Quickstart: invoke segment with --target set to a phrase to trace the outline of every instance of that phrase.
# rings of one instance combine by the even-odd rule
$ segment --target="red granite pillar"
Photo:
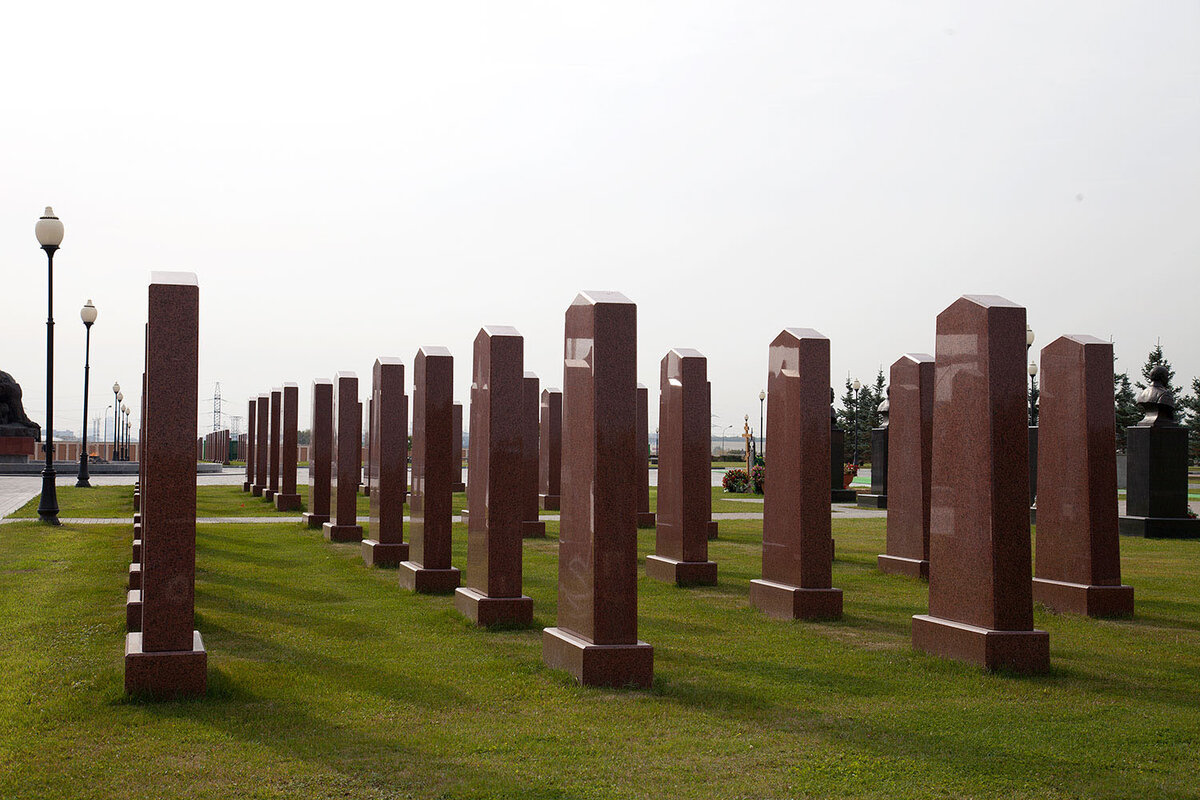
[[[334,519],[322,526],[325,539],[336,542],[361,542],[363,529],[357,523],[357,498],[361,473],[361,455],[362,417],[361,404],[358,400],[358,380],[354,372],[338,372],[335,376],[332,413],[335,422],[331,444],[332,461],[331,468]]]
[[[540,413],[539,452],[539,503],[541,508],[548,510],[558,510],[560,506],[561,453],[562,431],[562,398],[561,389],[549,388],[541,392],[539,408]]]
[[[770,432],[771,459],[768,489],[764,495],[763,578],[751,580],[750,603],[768,616],[784,619],[840,618],[842,614],[842,591],[832,587],[832,556],[829,472],[830,436],[828,397],[829,375],[829,340],[813,329],[787,328],[770,344],[769,357],[767,428]]]
[[[1134,610],[1134,589],[1121,584],[1116,473],[1114,396],[1112,387],[1113,345],[1094,336],[1062,336],[1041,350],[1041,370],[1037,504],[1037,537],[1033,598],[1052,609],[1093,616],[1131,616]]]
[[[655,512],[650,511],[648,413],[649,400],[647,387],[639,383],[636,387],[637,450],[636,473],[637,528],[652,528],[656,526]]]
[[[462,454],[463,446],[463,404],[455,402],[452,407],[452,423],[451,448],[453,463],[453,475],[454,481],[452,485],[453,492],[463,492],[467,489],[463,478]]]
[[[546,534],[546,526],[539,518],[539,460],[540,386],[538,376],[532,372],[524,372],[521,407],[523,448],[521,469],[522,533],[523,538],[543,538]]]
[[[268,395],[259,395],[257,399],[255,457],[256,461],[255,470],[255,483],[251,488],[252,495],[258,497],[263,496],[268,484],[269,435],[270,399]]]
[[[405,390],[405,371],[401,358],[381,357],[376,360],[372,373],[372,392],[368,406],[371,412],[368,452],[370,460],[368,472],[371,477],[369,537],[362,541],[363,562],[370,566],[396,566],[409,558],[409,545],[403,541],[403,517],[407,483],[407,456],[408,400]]]
[[[198,287],[193,273],[154,272],[149,289],[146,404],[147,408],[146,441],[142,443],[150,479],[144,489],[143,528],[142,631],[127,633],[125,647],[125,692],[160,696],[201,695],[206,691],[207,657],[199,632],[194,629],[194,598],[196,511],[196,466],[191,448],[198,422]]]
[[[282,390],[282,405],[279,479],[280,488],[274,499],[277,510],[284,511],[300,510],[301,502],[297,489],[298,413],[298,386],[294,383],[284,383]]]
[[[313,380],[312,387],[308,479],[309,487],[308,510],[302,517],[309,528],[320,528],[330,520],[331,474],[333,427],[333,382],[327,379],[319,378]]]
[[[917,353],[903,355],[890,368],[888,443],[888,505],[886,543],[887,552],[877,557],[878,568],[885,573],[928,579],[933,420],[934,357]]]
[[[566,313],[563,404],[562,508],[559,545],[558,626],[543,629],[543,660],[550,668],[566,670],[585,685],[650,685],[653,678],[653,648],[637,637],[637,471],[646,454],[638,451],[637,416],[636,352],[637,331],[636,306],[618,292],[586,292],[578,295]]]
[[[461,613],[479,625],[531,623],[533,601],[522,593],[522,523],[526,504],[521,493],[523,484],[522,463],[524,447],[523,392],[523,338],[513,327],[485,326],[476,337],[474,347],[468,493],[468,555],[467,586],[456,590],[455,605]]]
[[[934,399],[930,551],[929,614],[913,616],[913,646],[927,653],[981,665],[988,669],[1005,668],[1027,672],[1045,671],[1049,666],[1048,634],[1033,629],[1032,592],[1028,494],[1028,450],[1025,359],[1026,309],[998,296],[964,296],[938,315]]]
[[[656,553],[647,557],[646,572],[649,577],[679,585],[715,585],[717,581],[717,563],[708,560],[708,531],[711,514],[710,469],[711,418],[705,356],[693,349],[675,348],[662,359],[660,371],[660,411],[659,422],[658,501],[656,519]]]
[[[246,479],[243,485],[243,491],[250,492],[256,482],[255,475],[255,460],[253,444],[256,428],[256,416],[257,404],[255,399],[251,399],[248,404],[248,433],[246,437],[247,443],[245,452],[238,454],[246,461]]]
[[[280,445],[280,439],[282,408],[282,391],[279,387],[271,390],[269,397],[268,477],[266,488],[263,493],[263,497],[268,501],[273,501],[275,494],[279,491]]]
[[[461,468],[461,457],[453,446],[453,358],[445,347],[422,347],[417,353],[414,365],[412,487],[410,498],[410,559],[399,565],[399,579],[402,587],[421,593],[450,593],[460,585],[460,571],[451,564],[452,488]]]

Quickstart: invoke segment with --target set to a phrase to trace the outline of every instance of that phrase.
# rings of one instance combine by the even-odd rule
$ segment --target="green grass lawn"
[[[355,545],[331,545],[298,524],[201,525],[197,532],[197,621],[210,655],[210,692],[198,702],[141,703],[122,697],[123,585],[129,559],[129,526],[42,526],[29,521],[0,529],[0,797],[374,798],[1091,797],[1196,797],[1200,716],[1200,599],[1195,590],[1200,543],[1123,539],[1124,578],[1137,589],[1138,617],[1105,622],[1037,611],[1037,625],[1050,631],[1053,673],[1036,678],[994,675],[913,652],[908,618],[927,609],[925,584],[879,574],[873,564],[883,545],[884,522],[835,519],[834,584],[845,591],[845,618],[837,623],[770,621],[747,606],[748,581],[760,573],[760,523],[725,521],[710,551],[722,570],[719,586],[686,590],[639,579],[639,635],[655,646],[655,686],[648,691],[586,689],[541,664],[539,628],[555,622],[557,523],[550,523],[551,538],[525,541],[525,591],[534,598],[536,625],[523,630],[479,631],[461,620],[448,597],[416,596],[398,589],[395,570],[367,570]],[[456,525],[455,563],[465,567],[465,530]],[[642,556],[653,546],[653,531],[638,535]]]

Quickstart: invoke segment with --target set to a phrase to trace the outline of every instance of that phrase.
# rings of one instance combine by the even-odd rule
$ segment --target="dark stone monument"
[[[401,358],[381,357],[375,361],[372,374],[372,392],[368,407],[371,411],[368,473],[372,487],[369,506],[369,537],[362,541],[362,553],[365,563],[370,566],[396,566],[409,558],[409,545],[403,541],[403,518],[407,481],[408,400],[405,390],[405,372]]]
[[[141,457],[147,464],[142,536],[141,626],[125,635],[125,692],[162,697],[203,695],[207,688],[207,655],[199,632],[194,627],[196,471],[193,448],[198,419],[198,288],[194,273],[154,272],[149,289],[146,366],[146,425]]]
[[[270,392],[269,401],[270,413],[268,463],[268,484],[262,496],[268,501],[273,501],[280,488],[280,462],[281,440],[282,410],[282,388],[275,388]]]
[[[523,443],[521,468],[522,534],[523,538],[545,538],[546,526],[539,518],[539,465],[540,383],[536,373],[526,371],[524,375],[521,411],[522,421],[522,439]]]
[[[646,572],[649,577],[681,586],[717,584],[716,562],[708,560],[708,547],[711,500],[710,484],[711,460],[711,420],[705,356],[693,349],[677,348],[668,352],[661,362],[658,482],[658,502],[656,518],[656,552],[647,556]]]
[[[301,506],[301,499],[297,491],[298,419],[298,385],[294,383],[284,383],[282,390],[282,406],[280,462],[280,488],[274,499],[276,510],[289,511],[299,510]]]
[[[455,591],[455,607],[466,617],[479,625],[507,624],[526,625],[532,621],[532,599],[522,594],[522,523],[527,503],[522,495],[524,442],[523,395],[523,338],[513,327],[485,326],[475,338],[470,407],[471,414],[468,495],[468,550],[467,585]]]
[[[637,507],[637,528],[656,528],[655,512],[650,511],[649,484],[648,388],[638,382],[637,389],[637,446],[638,460],[636,466],[637,485],[636,489]]]
[[[463,470],[463,404],[455,402],[452,407],[452,425],[451,445],[453,458],[454,480],[452,486],[452,492],[465,492],[467,484],[462,480]]]
[[[858,494],[858,506],[864,508],[886,508],[888,487],[888,433],[890,409],[889,399],[885,397],[878,407],[881,424],[872,430],[872,438],[871,489],[869,494]]]
[[[255,472],[255,483],[251,490],[252,496],[259,497],[263,496],[267,488],[268,482],[269,436],[270,402],[270,395],[259,395],[257,399],[255,457],[256,461]]]
[[[637,636],[637,487],[640,465],[648,459],[645,449],[639,450],[637,429],[647,427],[638,410],[636,374],[637,306],[617,292],[586,292],[579,295],[566,312],[564,361],[562,506],[559,548],[557,627],[543,629],[543,660],[549,668],[566,670],[584,685],[649,687],[653,678],[653,648]]]
[[[1039,420],[1046,447],[1040,456],[1043,462],[1037,493],[1039,499],[1033,598],[1052,609],[1094,616],[1128,616],[1134,613],[1134,588],[1121,585],[1117,503],[1112,344],[1091,336],[1063,336],[1041,349],[1042,382]]]
[[[1136,425],[1127,428],[1127,475],[1126,514],[1119,519],[1119,532],[1123,535],[1163,538],[1200,538],[1200,520],[1188,516],[1187,429],[1176,421],[1176,402],[1166,385],[1168,374],[1160,365],[1150,373],[1151,384],[1137,395],[1136,401],[1146,416]]]
[[[762,579],[751,580],[750,603],[765,614],[778,619],[836,619],[842,616],[842,590],[832,587],[833,544],[831,535],[830,492],[828,484],[831,428],[828,421],[829,340],[813,329],[789,328],[782,331],[769,346],[767,428],[770,432],[770,486],[764,497]]]
[[[925,579],[929,577],[929,543],[935,362],[932,355],[910,352],[891,365],[888,395],[888,423],[887,427],[889,472],[886,553],[877,557],[878,568],[883,572]]]
[[[305,523],[309,528],[320,528],[330,520],[331,481],[333,426],[333,383],[330,379],[319,378],[312,381],[311,416],[308,475],[309,479],[308,511],[302,515]]]
[[[357,500],[361,470],[362,405],[358,400],[358,380],[354,372],[339,372],[335,374],[333,400],[333,416],[335,423],[332,439],[331,489],[334,506],[333,520],[322,525],[324,538],[334,542],[362,542],[362,529],[357,523]]]
[[[562,399],[561,389],[549,388],[542,391],[540,401],[540,417],[539,500],[541,508],[548,510],[560,510],[561,487]]]
[[[857,493],[854,489],[844,488],[845,466],[844,458],[845,450],[845,432],[838,427],[836,412],[834,405],[835,393],[833,387],[829,388],[830,461],[831,503],[852,503],[856,502]]]
[[[1031,561],[1027,475],[1028,461],[1025,352],[1026,309],[998,296],[964,296],[937,316],[930,543],[929,615],[914,615],[912,629],[914,647],[926,653],[980,665],[988,669],[1006,668],[1022,672],[1043,672],[1049,668],[1049,634],[1033,628]]]
[[[452,526],[452,486],[461,475],[461,453],[453,446],[453,358],[445,347],[422,347],[417,353],[414,364],[412,484],[410,499],[410,559],[399,565],[399,582],[402,587],[421,593],[451,593],[460,585],[460,571],[451,564]]]
[[[12,376],[0,370],[0,463],[28,463],[37,453],[36,442],[41,442],[40,427],[28,418],[23,407],[21,388]]]
[[[374,477],[372,465],[376,463],[372,451],[375,441],[375,435],[371,427],[375,424],[376,417],[373,405],[374,401],[374,395],[368,397],[367,408],[367,428],[366,443],[367,451],[362,488],[363,496],[370,498]]]

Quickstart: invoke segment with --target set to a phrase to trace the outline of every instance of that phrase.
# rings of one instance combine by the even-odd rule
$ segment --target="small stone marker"
[[[635,472],[637,478],[636,491],[637,512],[636,523],[638,529],[656,528],[655,512],[650,511],[649,488],[649,448],[648,413],[649,401],[648,388],[638,382],[636,386],[637,417],[637,457]]]
[[[769,349],[767,428],[770,432],[771,465],[768,490],[764,497],[762,579],[751,580],[750,604],[769,616],[782,619],[833,619],[842,617],[842,590],[832,587],[832,549],[829,482],[830,434],[828,395],[830,341],[814,329],[787,328],[774,339]]]
[[[402,587],[421,593],[451,593],[460,585],[460,571],[451,564],[452,528],[452,490],[457,478],[461,477],[461,454],[453,445],[453,357],[445,347],[427,347],[418,350],[414,363],[412,485],[410,499],[410,559],[399,565],[399,582]]]
[[[301,508],[301,500],[297,490],[298,418],[298,385],[294,383],[284,383],[282,390],[282,406],[280,464],[280,489],[274,498],[276,509],[282,511],[293,511]]]
[[[539,436],[540,414],[540,385],[538,377],[534,372],[524,372],[521,413],[522,417],[522,461],[521,465],[522,483],[521,487],[522,509],[522,538],[544,538],[546,534],[546,526],[539,518]]]
[[[562,399],[561,389],[548,388],[542,391],[540,399],[539,474],[539,503],[541,508],[547,510],[559,510],[561,489]]]
[[[308,511],[302,515],[305,523],[309,528],[320,528],[330,520],[331,481],[333,426],[333,381],[317,377],[312,383],[310,440],[308,473],[309,479]]]
[[[374,363],[372,377],[372,394],[368,406],[371,410],[369,455],[370,461],[368,473],[371,477],[369,537],[362,542],[362,553],[365,563],[370,566],[396,566],[409,558],[409,545],[403,541],[403,516],[407,485],[408,399],[405,390],[405,371],[401,358],[381,357]]]
[[[1049,668],[1049,636],[1033,628],[1032,589],[1028,494],[1028,458],[1025,351],[1026,309],[999,296],[979,295],[961,297],[937,316],[931,499],[929,614],[913,616],[912,633],[914,647],[924,652],[993,669],[1006,668],[1022,672],[1042,672]]]
[[[929,546],[935,361],[932,355],[911,352],[901,357],[890,367],[888,443],[889,472],[886,553],[877,557],[878,568],[885,573],[929,579]]]
[[[361,457],[362,415],[361,404],[358,400],[358,378],[352,371],[338,371],[334,380],[333,416],[336,424],[333,431],[331,472],[332,482],[333,520],[323,525],[324,538],[334,542],[361,542],[363,529],[357,523],[357,498],[361,473]]]
[[[564,362],[562,507],[559,548],[557,627],[543,629],[543,660],[549,668],[566,670],[584,685],[650,687],[653,677],[653,647],[637,638],[637,474],[647,454],[638,448],[638,428],[647,428],[637,412],[636,353],[637,331],[636,306],[618,292],[583,292],[566,311]]]
[[[467,585],[455,591],[455,605],[459,612],[478,625],[510,624],[523,625],[532,621],[532,599],[522,594],[522,523],[525,510],[522,495],[523,421],[523,337],[513,328],[505,326],[484,326],[475,339],[470,409],[471,416],[468,494],[469,511]]]
[[[668,352],[661,362],[658,482],[658,502],[656,520],[656,552],[646,557],[646,572],[651,578],[680,585],[716,585],[718,564],[707,559],[711,500],[711,417],[705,356],[693,349],[677,348]]]
[[[194,628],[196,469],[193,448],[198,419],[198,287],[194,273],[154,272],[149,289],[146,366],[146,422],[142,456],[147,462],[142,548],[141,630],[126,634],[124,664],[124,691],[161,697],[203,695],[207,688],[207,657],[199,631]]]

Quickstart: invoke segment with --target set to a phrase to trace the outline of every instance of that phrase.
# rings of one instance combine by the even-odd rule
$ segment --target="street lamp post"
[[[761,444],[760,445],[760,455],[765,455],[765,438],[764,415],[764,403],[766,396],[765,390],[761,390],[759,395],[760,405],[760,424],[759,435]]]
[[[86,331],[85,344],[85,363],[83,411],[83,426],[80,459],[80,467],[76,487],[90,487],[88,468],[87,441],[88,406],[90,360],[90,328],[95,321],[98,313],[90,298],[81,310],[80,315]]]
[[[1036,362],[1031,360],[1028,367],[1028,373],[1030,377],[1029,410],[1029,423],[1030,427],[1036,427],[1036,422],[1035,402],[1034,393],[1036,377],[1038,371],[1038,366]]]
[[[35,224],[35,234],[41,248],[46,252],[48,262],[47,368],[46,420],[44,441],[45,465],[42,474],[42,490],[38,509],[39,519],[48,524],[59,525],[58,514],[59,510],[56,493],[56,474],[53,464],[53,358],[54,354],[53,317],[53,258],[63,239],[64,229],[60,220],[55,216],[51,207],[46,207],[43,215]]]
[[[862,385],[860,380],[855,379],[852,384],[854,392],[854,404],[852,417],[853,439],[853,464],[857,469],[859,454],[859,441],[858,414],[861,398],[860,390]]]
[[[113,409],[114,413],[113,434],[113,445],[111,454],[111,461],[118,461],[117,452],[118,420],[120,405],[120,401],[123,396],[118,382],[114,382],[113,386],[114,400]]]
[[[124,426],[122,434],[121,445],[121,455],[123,461],[129,461],[129,455],[128,448],[129,438],[128,440],[130,426],[129,411],[129,407],[123,404],[121,409],[122,413],[122,421]]]
[[[125,460],[130,462],[131,458],[130,438],[131,434],[131,421],[128,410],[126,410],[125,431]]]

